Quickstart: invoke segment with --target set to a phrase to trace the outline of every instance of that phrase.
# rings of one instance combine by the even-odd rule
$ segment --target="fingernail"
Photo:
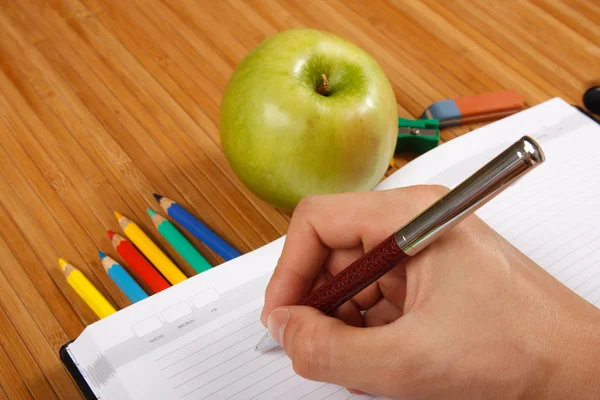
[[[351,394],[356,395],[365,395],[366,393],[359,390],[353,389],[347,389]]]
[[[283,334],[290,315],[289,310],[285,308],[277,309],[271,312],[268,318],[268,329],[271,336],[277,343],[281,345],[283,340]]]

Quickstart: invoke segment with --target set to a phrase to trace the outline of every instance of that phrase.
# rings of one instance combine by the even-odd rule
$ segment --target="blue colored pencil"
[[[103,265],[108,275],[128,298],[133,304],[148,297],[146,293],[124,268],[113,259],[101,251],[98,252]]]
[[[233,259],[241,255],[239,251],[235,249],[221,238],[209,228],[197,219],[179,204],[167,198],[157,194],[153,195],[167,214],[171,217],[179,224],[198,239],[204,243],[222,258],[226,261]]]

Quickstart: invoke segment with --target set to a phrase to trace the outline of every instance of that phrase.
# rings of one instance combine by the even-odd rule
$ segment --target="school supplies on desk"
[[[209,228],[201,222],[179,204],[167,198],[157,194],[153,195],[167,214],[185,229],[210,248],[226,261],[232,260],[242,254],[221,238]]]
[[[487,93],[471,96],[460,97],[436,102],[429,106],[421,115],[421,119],[434,119],[439,121],[440,128],[442,128],[476,122],[479,122],[502,118],[523,110],[525,106],[524,100],[521,95],[513,91]]]
[[[439,144],[440,136],[439,121],[431,119],[413,120],[402,118],[398,118],[398,134],[396,148],[396,152],[409,152],[422,154],[434,148]]]
[[[150,209],[146,209],[158,231],[190,265],[196,272],[201,273],[213,267],[177,229],[174,225],[159,214]]]
[[[179,283],[187,279],[187,278],[168,256],[153,242],[139,226],[119,213],[115,211],[115,215],[124,233],[134,244],[162,274],[172,285]]]
[[[178,399],[250,399],[300,398],[309,393],[312,400],[323,400],[346,389],[331,384],[311,381],[296,375],[284,351],[280,347],[263,354],[253,349],[266,332],[260,321],[265,290],[286,241],[282,238],[202,273],[142,302],[137,303],[87,327],[78,339],[62,347],[61,358],[81,385],[95,397],[114,398],[133,400]],[[413,185],[438,184],[453,188],[523,135],[530,136],[541,145],[546,156],[545,162],[522,178],[518,184],[508,188],[479,209],[475,213],[519,250],[584,299],[600,308],[600,212],[597,207],[600,189],[596,183],[600,174],[600,126],[576,109],[560,99],[553,99],[444,143],[415,159],[382,181],[374,190],[383,190]]]
[[[84,274],[72,265],[62,259],[58,259],[59,265],[68,283],[94,312],[101,319],[109,316],[116,312],[116,310],[113,306],[98,290],[87,278]]]
[[[136,248],[128,241],[121,236],[113,232],[112,230],[108,230],[107,232],[114,248],[130,267],[145,283],[155,294],[171,286],[154,268]]]
[[[124,268],[113,259],[99,250],[99,257],[104,268],[108,275],[131,302],[134,303],[149,297],[146,293]]]

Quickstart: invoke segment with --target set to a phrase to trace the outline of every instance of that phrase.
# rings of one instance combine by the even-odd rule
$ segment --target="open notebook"
[[[89,398],[116,399],[167,399],[248,400],[252,399],[319,400],[367,399],[373,396],[355,396],[338,386],[306,380],[294,374],[290,361],[280,348],[263,354],[253,350],[265,331],[259,320],[265,288],[282,248],[283,238],[179,284],[87,327],[77,339],[62,348],[61,357]],[[382,182],[375,190],[380,190],[416,184],[440,184],[453,187],[521,136],[530,135],[538,140],[546,154],[546,162],[476,212],[502,235],[570,288],[590,302],[600,307],[600,207],[600,125],[560,99],[553,99],[455,139],[421,156]]]

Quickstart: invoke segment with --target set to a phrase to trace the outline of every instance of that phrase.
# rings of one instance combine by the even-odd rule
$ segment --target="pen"
[[[511,185],[545,160],[544,153],[538,144],[530,137],[524,136],[506,149],[408,223],[396,231],[374,248],[352,263],[345,269],[308,296],[300,305],[312,306],[327,315],[406,259],[415,255]],[[267,333],[254,349],[258,351],[265,351],[278,346],[277,342]]]

